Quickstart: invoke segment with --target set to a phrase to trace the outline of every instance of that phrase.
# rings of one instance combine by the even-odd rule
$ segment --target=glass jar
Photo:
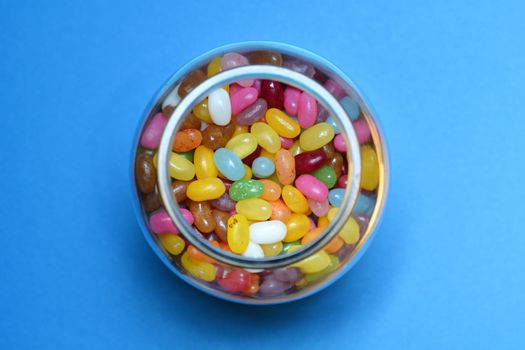
[[[331,63],[308,51],[286,44],[271,42],[245,42],[220,47],[192,60],[172,76],[152,99],[138,128],[132,152],[132,186],[134,207],[145,238],[158,256],[176,275],[193,286],[214,296],[231,301],[250,304],[272,304],[298,300],[321,290],[339,278],[357,262],[369,245],[382,213],[388,186],[388,163],[385,143],[374,114],[348,77]],[[304,125],[306,116],[315,113],[313,121],[297,135],[279,134],[280,148],[285,154],[293,156],[293,162],[277,164],[293,164],[294,180],[283,187],[281,174],[263,174],[268,158],[275,168],[276,156],[255,131],[253,121],[245,121],[264,107],[266,114],[258,119],[260,128],[274,127],[267,113],[272,108],[284,110],[288,119],[296,122],[295,113]],[[217,166],[218,148],[242,153],[244,179],[254,178],[247,192],[234,195],[231,188],[242,188],[241,181]],[[241,201],[247,205],[246,196],[259,198],[264,191],[269,200],[261,208],[270,212],[258,218],[251,209],[237,207]],[[303,209],[293,208],[293,197],[299,187],[309,206]],[[305,194],[315,190],[320,181],[324,198],[329,189],[329,198],[321,199]],[[327,133],[311,131],[317,124],[330,131],[328,143],[324,139]],[[260,99],[264,106],[239,116]],[[238,149],[224,144],[238,134]],[[286,237],[270,242],[268,237],[281,234],[284,226]],[[254,166],[253,154],[265,159]],[[301,187],[297,182],[300,172],[306,182]],[[245,144],[257,140],[256,149]],[[242,98],[232,97],[244,88]],[[276,198],[270,198],[276,183]],[[322,158],[318,163],[312,151]],[[264,222],[265,226],[252,226]],[[310,183],[312,177],[319,181]]]

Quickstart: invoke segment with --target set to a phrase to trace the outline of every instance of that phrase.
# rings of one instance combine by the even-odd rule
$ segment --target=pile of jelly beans
[[[332,116],[308,93],[276,81],[246,79],[215,90],[204,100],[196,104],[175,135],[169,162],[169,174],[172,180],[172,193],[185,220],[205,239],[218,248],[251,258],[265,258],[297,250],[319,237],[337,214],[348,184],[345,140]],[[148,224],[159,243],[185,273],[229,293],[237,293],[252,297],[274,296],[307,286],[336,270],[342,261],[349,256],[368,225],[367,217],[350,217],[339,233],[324,249],[289,267],[261,271],[245,270],[224,265],[205,255],[186,241],[163,208],[156,183],[156,153],[164,127],[180,100],[208,77],[221,71],[248,64],[270,64],[284,66],[317,80],[338,99],[352,120],[361,146],[362,166],[361,190],[372,193],[379,184],[379,168],[376,152],[370,143],[370,129],[356,102],[334,81],[322,76],[309,64],[294,58],[285,58],[278,52],[257,51],[246,54],[227,53],[210,61],[208,65],[190,73],[164,98],[160,111],[149,119],[143,129],[135,165],[137,186],[142,195],[142,206],[148,214]]]

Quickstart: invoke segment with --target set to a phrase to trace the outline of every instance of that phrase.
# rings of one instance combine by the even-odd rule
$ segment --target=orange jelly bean
[[[281,194],[281,187],[275,182],[271,180],[265,179],[260,179],[259,181],[263,184],[264,188],[263,192],[260,197],[262,199],[269,201],[276,201],[280,198]]]
[[[291,217],[291,211],[282,200],[278,199],[280,200],[272,201],[267,202],[271,205],[272,209],[272,213],[270,219],[273,220],[277,220],[285,222]]]
[[[295,179],[296,175],[295,166],[295,161],[294,157],[290,151],[285,149],[281,149],[275,154],[275,158],[276,174],[280,182],[284,185],[288,185],[292,184]]]

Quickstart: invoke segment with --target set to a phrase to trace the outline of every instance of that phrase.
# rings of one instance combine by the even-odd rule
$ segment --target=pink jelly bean
[[[293,140],[289,138],[287,138],[280,136],[280,139],[282,148],[289,149],[293,144]]]
[[[231,95],[231,101],[232,115],[236,115],[251,105],[256,101],[258,97],[258,93],[256,89],[252,87],[245,87],[247,88],[242,88],[238,91]]]
[[[310,217],[309,216],[310,226],[310,231],[314,230],[315,228],[316,230],[316,225],[312,218]]]
[[[325,89],[331,93],[338,100],[347,95],[345,90],[337,83],[334,80],[328,79],[324,84]]]
[[[167,120],[162,113],[157,113],[146,125],[143,133],[140,140],[140,143],[142,147],[150,149],[154,149],[158,147],[164,129],[167,122]]]
[[[193,225],[194,221],[194,220],[193,216],[189,210],[184,208],[181,208],[179,209],[184,218],[189,225]]]
[[[221,61],[221,65],[222,71],[237,67],[248,65],[249,63],[248,59],[244,56],[240,54],[235,52],[230,52],[232,53],[227,53],[222,57]],[[246,79],[238,82],[238,84],[244,87],[248,87],[254,84],[254,79]]]
[[[297,189],[303,193],[306,197],[318,201],[323,201],[327,199],[328,195],[328,189],[326,185],[313,176],[308,174],[304,174],[300,176],[295,180],[295,185]]]
[[[237,212],[234,208],[233,210],[229,211],[229,215],[232,216],[238,213]]]
[[[170,233],[179,233],[179,230],[175,226],[168,214],[165,210],[159,210],[152,214],[149,219],[149,224],[150,228],[153,232],[157,234]]]
[[[366,143],[369,139],[370,137],[370,130],[368,125],[365,119],[357,119],[359,120],[353,122],[353,126],[357,136],[359,143],[362,144]]]
[[[347,149],[345,140],[342,134],[337,134],[334,139],[333,144],[337,151],[342,152],[346,152]]]
[[[243,87],[239,85],[236,83],[229,85],[229,92],[230,98],[236,93],[243,88]]]
[[[328,211],[329,211],[330,207],[328,199],[326,199],[323,201],[316,201],[312,199],[308,199],[308,204],[314,215],[318,216],[316,217],[321,217],[327,215]]]
[[[257,89],[259,95],[261,92],[261,81],[260,79],[256,79],[254,82],[253,87]]]
[[[307,128],[311,127],[315,123],[317,116],[317,102],[312,96],[305,92],[303,92],[300,96],[297,114],[299,125],[303,128]]]
[[[297,89],[292,87],[287,87],[284,91],[284,107],[286,112],[290,115],[294,116],[298,113],[299,102],[301,94],[300,90]]]

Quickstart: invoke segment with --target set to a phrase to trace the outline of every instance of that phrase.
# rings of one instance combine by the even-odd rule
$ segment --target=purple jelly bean
[[[333,80],[332,79],[328,79],[324,84],[325,89],[331,93],[338,100],[347,95],[345,90],[337,83]]]
[[[340,262],[342,262],[350,255],[354,248],[354,246],[352,245],[345,244],[333,255],[337,257]]]
[[[296,72],[303,74],[311,78],[315,75],[315,68],[309,63],[303,61],[299,59],[290,57],[285,57],[283,63],[283,67],[285,67]]]
[[[353,215],[353,217],[358,224],[359,226],[359,230],[362,236],[365,233],[367,228],[368,228],[369,222],[369,217],[365,215]]]
[[[158,147],[164,129],[167,122],[167,120],[162,113],[157,113],[151,120],[147,122],[140,140],[140,143],[142,147],[150,149],[155,149]]]
[[[317,109],[317,114],[316,123],[324,122],[328,118],[329,114],[328,110],[321,104],[318,104]]]
[[[256,122],[263,118],[265,114],[268,107],[266,100],[262,98],[258,98],[255,102],[238,114],[235,119],[236,120],[236,124],[245,126],[247,125],[251,125]]]
[[[227,193],[225,193],[220,197],[211,201],[210,204],[215,208],[224,211],[230,211],[234,209],[235,207],[235,202],[231,199]]]
[[[284,282],[273,278],[265,278],[263,282],[260,286],[259,291],[261,294],[268,295],[276,295],[284,293],[284,292],[292,287],[292,283],[288,282]]]
[[[274,270],[272,276],[272,278],[283,282],[295,283],[303,278],[303,274],[301,272],[299,268],[293,267],[285,267],[283,268],[279,268]]]

